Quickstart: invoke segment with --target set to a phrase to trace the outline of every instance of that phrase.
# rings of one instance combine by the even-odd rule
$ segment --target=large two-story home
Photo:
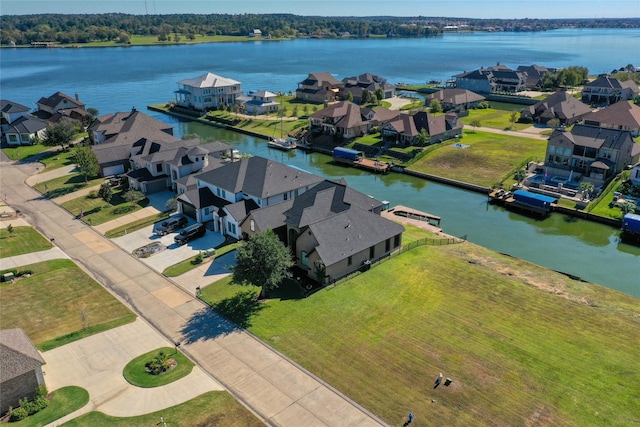
[[[546,67],[534,64],[530,66],[518,66],[517,71],[526,74],[526,89],[531,90],[538,89],[541,85],[542,78],[546,73],[551,71]]]
[[[364,135],[377,123],[375,119],[376,115],[375,111],[369,108],[365,108],[349,101],[340,101],[314,113],[309,116],[310,131],[313,133],[319,133],[332,136],[343,140],[347,140]]]
[[[640,144],[635,143],[629,131],[576,124],[570,131],[564,130],[557,130],[550,136],[547,147],[545,166],[552,169],[551,173],[558,173],[554,170],[564,171],[565,176],[570,170],[601,183],[611,178],[628,166],[637,163],[640,156]]]
[[[296,99],[313,102],[322,103],[332,102],[338,99],[339,94],[344,85],[341,81],[337,80],[330,72],[320,72],[318,73],[310,73],[306,79],[298,83],[296,94]]]
[[[362,103],[362,95],[365,90],[372,95],[378,90],[380,90],[384,99],[393,97],[395,92],[395,86],[387,82],[387,79],[381,77],[370,73],[365,73],[358,76],[344,78],[341,82],[345,85],[340,90],[340,96],[343,100],[347,98],[347,94],[351,94],[353,102],[358,103]]]
[[[428,107],[433,99],[437,99],[445,112],[449,111],[460,112],[468,110],[473,108],[486,99],[485,97],[466,89],[452,88],[446,88],[425,96],[425,105]]]
[[[506,92],[513,93],[525,90],[526,88],[527,77],[526,73],[510,69],[503,65],[497,65],[468,72],[464,72],[454,76],[455,82],[455,86],[460,89],[466,89],[478,93],[493,93]]]
[[[522,110],[521,113],[521,119],[529,119],[533,122],[538,123],[545,124],[552,119],[558,119],[560,124],[569,125],[581,121],[583,117],[591,112],[591,108],[575,98],[566,91],[557,91],[541,101]]]
[[[7,144],[11,146],[28,145],[32,145],[36,138],[42,139],[45,135],[47,123],[34,116],[29,114],[29,108],[20,104],[3,99],[0,103],[2,115],[1,122],[1,131],[0,135],[5,139]]]
[[[0,136],[2,136],[12,123],[18,119],[25,116],[29,115],[30,108],[13,101],[7,100],[0,100]]]
[[[320,177],[262,157],[249,157],[197,174],[188,179],[178,180],[178,211],[201,222],[213,221],[213,230],[238,239],[242,237],[239,225],[251,210],[284,202],[297,197],[323,180]]]
[[[629,131],[634,138],[640,136],[640,106],[628,101],[620,101],[595,112],[591,112],[583,117],[584,124],[606,128],[625,130]]]
[[[176,97],[176,104],[185,108],[203,111],[220,108],[235,104],[237,98],[242,96],[241,83],[232,79],[219,76],[212,73],[206,73],[197,77],[180,81],[178,83],[179,89],[175,91]]]
[[[241,225],[243,236],[247,237],[271,228],[290,249],[296,264],[310,278],[324,284],[360,269],[400,248],[402,241],[403,226],[380,216],[383,203],[348,186],[344,180],[332,181],[325,180],[294,199],[280,204],[256,210],[250,213]]]
[[[254,114],[259,115],[277,112],[280,105],[276,100],[277,94],[264,90],[260,90],[253,92],[249,92],[248,96],[248,100],[243,103],[247,114]]]
[[[402,113],[386,123],[381,128],[381,133],[383,141],[397,145],[408,146],[417,144],[419,136],[423,130],[427,133],[429,139],[428,143],[433,144],[457,137],[462,133],[463,125],[455,113],[448,113],[444,115],[435,116],[425,112],[419,112],[412,115],[406,113]]]
[[[58,122],[67,119],[76,120],[80,122],[87,122],[90,115],[86,110],[84,103],[79,100],[78,93],[74,98],[59,91],[48,97],[42,97],[37,103],[37,111],[34,112],[34,115],[43,120],[50,122]]]
[[[606,105],[613,104],[620,101],[630,100],[639,95],[639,87],[631,80],[623,81],[607,76],[600,76],[595,80],[584,85],[582,92],[582,101],[588,104],[601,105]]]

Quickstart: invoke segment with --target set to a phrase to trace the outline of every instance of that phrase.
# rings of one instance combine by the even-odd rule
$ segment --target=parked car
[[[204,236],[206,232],[206,228],[204,224],[200,223],[197,223],[186,228],[181,232],[174,238],[175,243],[179,245],[183,245],[197,238]]]
[[[188,225],[188,220],[182,216],[176,216],[167,219],[160,224],[156,230],[157,234],[161,235],[165,235],[172,232],[184,227]]]

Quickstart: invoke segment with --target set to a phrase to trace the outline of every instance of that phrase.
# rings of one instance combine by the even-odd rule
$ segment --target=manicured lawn
[[[640,423],[637,374],[640,358],[640,307],[635,298],[597,286],[575,281],[547,269],[470,244],[423,246],[391,259],[350,280],[325,289],[305,299],[272,299],[262,303],[249,319],[249,330],[392,425],[399,425],[410,410],[415,414],[419,426],[431,425],[435,418],[439,425],[461,426],[570,425],[634,425]],[[434,389],[432,385],[439,372],[453,380],[452,386]],[[206,287],[222,287],[225,294],[231,289],[223,282]]]
[[[206,393],[196,398],[179,405],[141,416],[125,418],[112,417],[99,412],[91,412],[74,419],[64,424],[65,427],[110,427],[114,426],[133,427],[157,426],[161,417],[170,426],[198,427],[203,426],[248,427],[260,427],[265,425],[250,412],[235,400],[233,396],[226,392],[217,391]]]
[[[35,145],[28,145],[13,147],[7,147],[1,149],[11,160],[23,160],[33,155],[41,152],[48,148],[48,147],[39,144]]]
[[[168,267],[163,271],[163,274],[168,277],[175,277],[185,273],[197,267],[199,264],[195,263],[196,257],[198,256],[195,256]],[[212,262],[216,258],[236,249],[240,244],[240,242],[236,242],[231,244],[226,244],[228,243],[224,241],[223,246],[216,248],[216,253],[215,255],[204,260],[204,262]]]
[[[99,197],[93,197],[89,195],[74,198],[60,205],[76,216],[82,212],[84,213],[82,218],[84,222],[92,225],[96,225],[104,223],[124,215],[140,210],[148,204],[148,199],[144,198],[141,202],[132,205],[123,198],[125,192],[120,189],[114,189],[113,196],[109,203]]]
[[[150,217],[143,218],[139,220],[129,223],[111,230],[105,233],[105,237],[109,238],[113,238],[120,237],[132,232],[139,230],[157,222],[167,219],[171,214],[171,212],[167,211],[156,214]]]
[[[71,174],[60,177],[44,182],[39,183],[34,186],[35,189],[50,198],[54,198],[74,192],[85,188],[99,185],[106,180],[103,178],[90,179],[85,183],[84,177],[77,173],[73,173]]]
[[[12,283],[1,283],[0,311],[2,312],[2,328],[22,328],[41,351],[45,351],[76,340],[135,320],[135,315],[70,260],[62,259],[36,263],[22,268],[33,270],[34,275],[28,278],[21,278]],[[82,324],[85,317],[86,323]]]
[[[68,166],[74,164],[73,152],[71,150],[63,151],[57,150],[59,151],[52,151],[47,153],[45,157],[41,158],[39,161],[45,165],[46,171],[53,170],[64,166]]]
[[[13,227],[13,232],[10,234],[6,228],[0,230],[0,258],[4,258],[34,252],[43,251],[52,248],[52,244],[48,240],[32,227],[28,226],[20,226],[18,227]]]
[[[500,106],[498,108],[478,109],[469,110],[470,114],[468,116],[461,118],[462,123],[467,126],[471,126],[472,121],[477,118],[480,122],[480,126],[501,129],[521,130],[530,127],[532,124],[516,123],[512,126],[510,120],[513,110],[498,109]],[[521,105],[519,110],[516,110],[517,114],[517,118],[519,118],[519,111],[525,107]],[[495,105],[492,101],[491,106]],[[506,105],[514,105],[512,104],[503,104]]]
[[[193,362],[176,349],[169,347],[164,347],[139,356],[130,361],[125,367],[123,371],[123,375],[130,384],[140,387],[148,388],[162,386],[178,380],[190,374],[194,366]],[[161,356],[161,353],[176,361],[177,365],[171,370],[159,375],[154,375],[146,371],[146,364]]]
[[[546,147],[546,141],[527,138],[522,138],[499,134],[476,131],[471,133],[465,133],[463,138],[458,142],[471,147],[467,148],[456,148],[449,144],[437,148],[429,152],[411,165],[409,169],[483,186],[490,187],[499,182],[529,158],[538,159],[544,158]]]
[[[89,393],[83,388],[75,386],[68,386],[56,390],[51,393],[51,399],[47,408],[21,421],[9,424],[12,426],[27,427],[37,427],[49,424],[81,408],[89,402]]]

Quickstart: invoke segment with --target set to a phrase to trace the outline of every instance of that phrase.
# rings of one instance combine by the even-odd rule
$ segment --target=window
[[[304,251],[301,251],[301,262],[303,265],[308,267],[308,261],[309,263],[308,257],[308,253]]]
[[[353,261],[352,258],[352,256],[349,256],[347,259],[348,266],[351,266]]]
[[[28,134],[21,134],[20,137],[23,142],[31,141],[30,140],[30,135]]]
[[[9,134],[8,137],[9,137],[9,141],[12,142],[18,142],[17,135],[15,134]]]
[[[389,252],[390,250],[390,238],[388,238],[387,240],[386,238],[385,245],[385,252]]]
[[[250,230],[253,232],[255,232],[255,222],[252,218],[250,221]]]
[[[220,188],[216,188],[216,194],[217,196],[221,196],[221,192]]]
[[[163,168],[162,169],[162,164],[157,164],[156,167],[156,172],[162,172]]]
[[[229,222],[228,225],[228,231],[233,234],[237,233],[236,232],[236,225],[232,223]]]
[[[283,194],[285,202],[287,199],[288,201],[288,192],[286,192]]]
[[[210,208],[208,207],[207,206],[204,210],[204,215],[209,215],[210,213]]]
[[[371,259],[375,257],[375,245],[369,248],[369,258]]]
[[[401,236],[400,234],[394,237],[394,248],[396,248],[400,246]]]

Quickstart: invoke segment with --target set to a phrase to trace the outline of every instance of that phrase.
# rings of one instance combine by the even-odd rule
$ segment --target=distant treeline
[[[301,16],[289,14],[243,14],[239,15],[219,14],[201,15],[195,14],[147,15],[112,14],[75,15],[56,14],[0,16],[0,43],[4,45],[12,44],[25,45],[35,42],[54,42],[60,44],[72,44],[118,40],[127,43],[132,35],[155,36],[162,40],[174,33],[192,40],[198,35],[246,36],[255,29],[260,29],[263,35],[275,38],[321,37],[325,38],[382,36],[389,37],[425,37],[439,35],[453,28],[474,31],[541,31],[566,27],[593,28],[640,28],[640,18],[553,20],[528,19],[518,20],[408,17],[327,17]]]

